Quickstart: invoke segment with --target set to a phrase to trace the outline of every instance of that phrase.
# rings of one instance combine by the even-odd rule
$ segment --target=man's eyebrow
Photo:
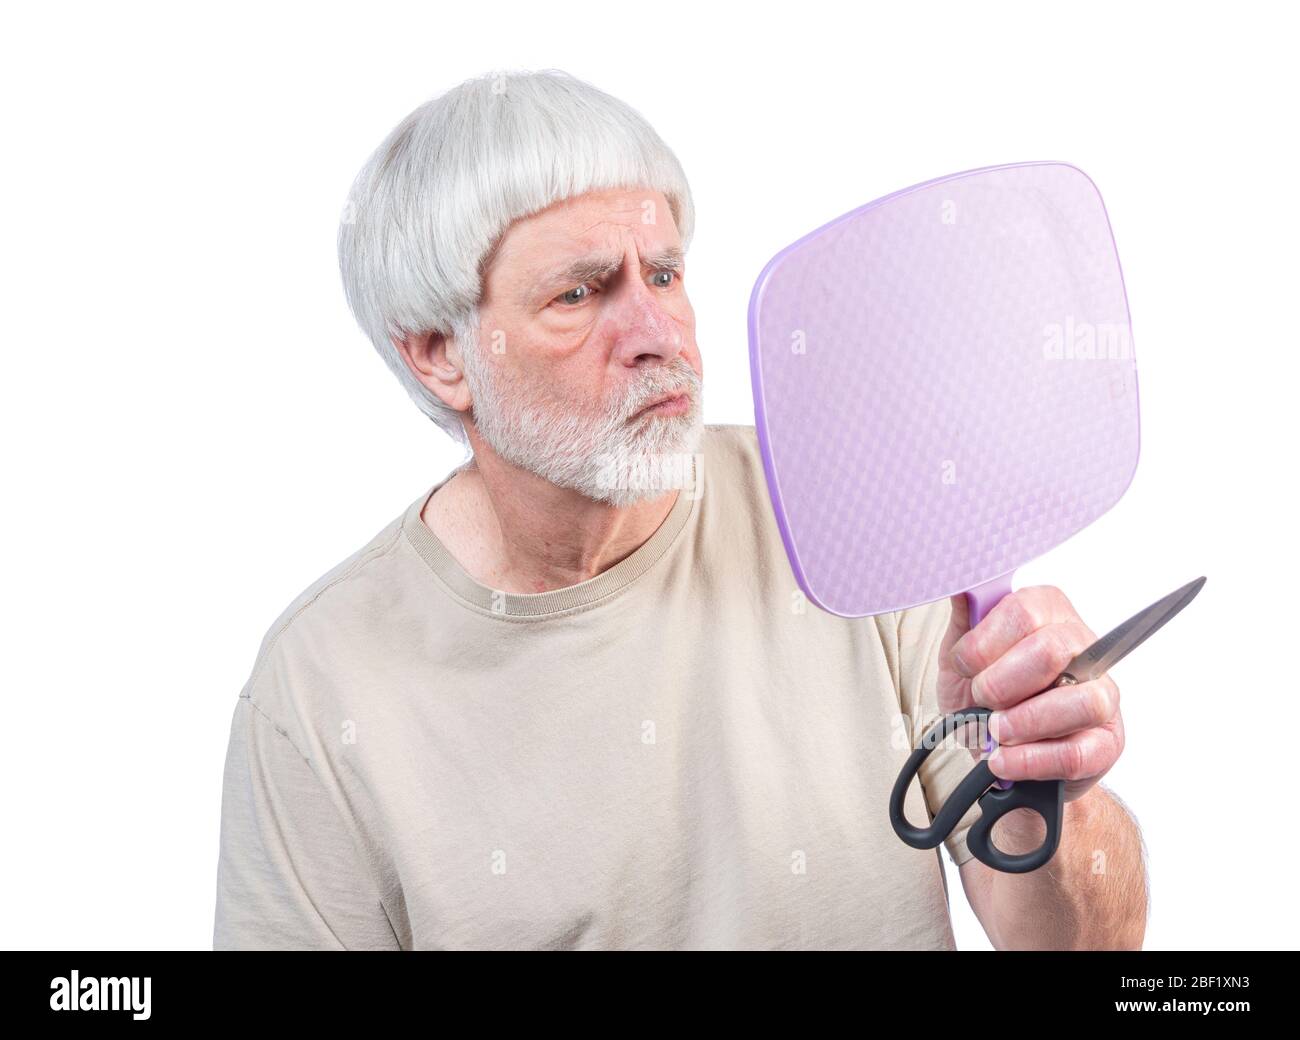
[[[624,262],[621,254],[597,254],[582,257],[541,276],[534,284],[534,292],[539,292],[552,286],[573,285],[606,277],[618,271]],[[669,247],[642,257],[641,265],[647,269],[681,271],[684,259],[682,250],[677,247]]]

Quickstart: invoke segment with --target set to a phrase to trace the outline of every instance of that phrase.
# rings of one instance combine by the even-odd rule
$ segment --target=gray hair
[[[685,251],[693,234],[694,212],[689,186],[678,160],[647,121],[629,105],[558,69],[533,72],[495,72],[468,80],[417,108],[400,122],[370,157],[352,184],[338,234],[339,263],[345,294],[357,322],[420,409],[457,442],[467,443],[459,413],[444,404],[410,372],[394,340],[433,331],[454,338],[463,351],[476,350],[482,280],[499,239],[512,222],[565,199],[595,190],[637,188],[659,191],[669,202]]]

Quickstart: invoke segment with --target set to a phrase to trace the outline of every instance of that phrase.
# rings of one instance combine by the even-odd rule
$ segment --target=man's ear
[[[414,376],[446,405],[458,411],[468,411],[473,401],[464,375],[458,347],[453,340],[437,332],[426,332],[392,340]]]

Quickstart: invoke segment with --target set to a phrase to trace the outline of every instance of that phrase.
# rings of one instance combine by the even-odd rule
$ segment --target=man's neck
[[[632,554],[657,530],[677,501],[676,489],[621,509],[596,501],[513,466],[494,460],[484,468],[473,462],[457,471],[425,504],[421,518],[472,578],[487,587],[509,593],[538,593],[569,587],[598,575]]]

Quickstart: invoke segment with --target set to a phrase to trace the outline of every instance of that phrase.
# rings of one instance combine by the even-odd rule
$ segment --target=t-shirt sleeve
[[[942,600],[898,612],[900,689],[903,710],[910,718],[914,733],[917,738],[941,716],[938,701],[939,656],[951,613],[950,600]],[[927,757],[917,773],[931,818],[937,813],[976,763],[971,751],[952,738],[940,743]],[[966,845],[966,833],[981,814],[977,804],[972,806],[945,840],[944,844],[958,867],[974,857]],[[973,739],[974,727],[968,727],[969,739]]]
[[[214,950],[397,949],[399,945],[371,877],[357,851],[356,844],[318,775],[286,734],[245,695],[236,703],[224,772],[214,938]]]

